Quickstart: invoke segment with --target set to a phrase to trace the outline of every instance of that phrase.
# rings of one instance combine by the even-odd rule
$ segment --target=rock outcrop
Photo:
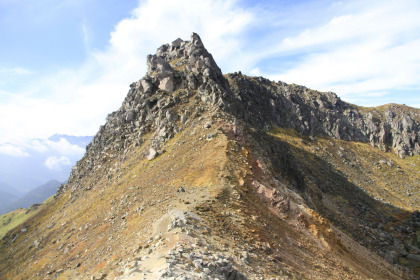
[[[229,92],[229,85],[210,53],[205,49],[199,36],[193,32],[191,41],[175,40],[171,45],[167,44],[160,47],[155,54],[147,56],[147,74],[140,80],[130,85],[130,90],[120,109],[107,116],[106,124],[100,127],[99,131],[88,146],[85,157],[74,167],[68,183],[64,188],[78,188],[73,182],[82,177],[106,160],[115,157],[120,151],[129,149],[131,145],[138,146],[144,142],[142,137],[149,132],[153,132],[153,151],[150,155],[150,159],[161,153],[160,149],[165,142],[173,137],[179,130],[176,122],[179,118],[183,124],[190,118],[199,115],[203,108],[199,106],[187,108],[182,111],[174,112],[173,107],[192,98],[203,101],[215,110],[224,106],[223,96],[227,96]]]
[[[338,139],[351,141],[368,142],[384,151],[392,150],[401,157],[416,155],[420,155],[419,130],[420,113],[418,109],[410,108],[406,106],[393,104],[386,105],[376,108],[363,108],[344,102],[335,94],[330,92],[324,93],[312,90],[302,86],[291,85],[281,82],[276,83],[260,77],[247,77],[239,73],[228,74],[230,85],[235,97],[231,103],[231,111],[237,116],[248,122],[260,127],[273,125],[295,129],[301,134],[314,136],[319,135],[329,136]]]
[[[69,181],[71,183],[106,158],[112,158],[116,152],[126,149],[132,145],[139,145],[143,143],[142,137],[148,132],[155,131],[153,149],[158,153],[163,143],[174,136],[179,131],[175,121],[179,118],[184,124],[190,116],[200,114],[201,107],[190,108],[181,112],[174,112],[171,108],[175,105],[183,102],[192,97],[202,101],[214,110],[218,110],[221,114],[228,114],[249,124],[260,130],[268,130],[274,126],[291,128],[304,135],[313,136],[329,136],[341,140],[368,142],[384,151],[393,151],[402,157],[420,154],[419,110],[405,106],[392,104],[374,108],[363,108],[342,101],[336,94],[329,92],[325,93],[312,90],[302,86],[280,82],[276,83],[261,77],[248,77],[238,73],[229,74],[225,77],[211,55],[205,48],[199,36],[193,32],[191,41],[175,40],[171,45],[167,44],[160,47],[155,54],[147,57],[147,74],[140,80],[130,85],[130,90],[120,109],[107,117],[107,121],[87,148],[86,158],[75,167]]]

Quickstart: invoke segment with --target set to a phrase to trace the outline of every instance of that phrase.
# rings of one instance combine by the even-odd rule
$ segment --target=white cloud
[[[28,141],[26,147],[37,152],[42,153],[48,152],[49,148],[45,143],[45,141],[43,140],[37,139],[33,139],[35,140]]]
[[[50,150],[54,152],[58,152],[60,154],[70,156],[74,156],[76,155],[81,156],[85,153],[85,149],[74,144],[69,143],[66,139],[62,138],[59,138],[61,139],[57,142],[47,140],[45,143],[49,148]]]
[[[14,84],[18,84],[20,80],[24,80],[31,76],[31,75],[36,73],[32,71],[22,67],[4,68],[0,68],[0,87],[2,87],[5,89],[0,89],[0,102],[9,98],[12,93],[7,90],[7,86],[13,85]]]
[[[270,78],[287,82],[301,84],[319,90],[336,92],[341,96],[352,98],[364,96],[369,93],[411,88],[418,88],[420,81],[420,32],[420,16],[420,6],[418,1],[380,1],[373,4],[369,1],[358,2],[344,7],[345,14],[336,16],[324,25],[320,25],[307,29],[296,36],[286,38],[272,50],[270,55],[283,53],[300,55],[302,60],[294,64],[291,68],[279,73],[271,73]]]
[[[83,42],[86,50],[89,50],[90,42],[90,38],[88,30],[88,27],[86,21],[84,20],[81,25],[82,34],[83,38]]]
[[[189,40],[191,32],[198,32],[202,38],[207,48],[215,57],[217,61],[221,61],[225,65],[234,65],[248,58],[234,56],[233,53],[240,51],[241,43],[247,27],[254,21],[254,15],[250,12],[241,9],[236,5],[237,1],[207,0],[203,1],[185,0],[177,1],[163,0],[143,1],[138,8],[133,11],[131,18],[122,20],[111,34],[110,47],[107,52],[96,53],[92,54],[102,65],[106,65],[108,69],[103,78],[120,79],[121,74],[127,75],[129,73],[134,79],[138,79],[144,74],[146,67],[145,56],[150,53],[154,53],[159,46],[165,43],[170,43],[179,37],[185,40]]]
[[[50,169],[56,171],[58,171],[62,169],[62,167],[71,165],[70,159],[68,157],[64,156],[59,157],[53,156],[47,158],[44,164]]]
[[[402,46],[387,48],[386,46],[378,44],[360,43],[356,45],[345,47],[326,53],[315,54],[308,57],[300,64],[282,74],[272,75],[276,78],[309,86],[319,90],[333,90],[344,96],[351,94],[365,94],[365,92],[400,88],[411,85],[414,86],[419,84],[420,80],[420,54],[414,50],[420,49],[420,40],[416,40]]]
[[[53,154],[61,156],[82,157],[85,152],[85,148],[74,144],[69,143],[66,139],[60,137],[59,141],[55,141],[40,139],[23,140],[15,142],[14,144],[0,144],[0,154],[5,154],[10,156],[19,157],[28,157],[35,154],[33,153]]]
[[[45,138],[56,133],[75,135],[93,135],[105,120],[106,115],[114,110],[118,109],[127,93],[130,83],[141,78],[146,72],[146,55],[155,52],[156,48],[165,43],[169,43],[179,37],[188,40],[192,31],[199,33],[207,47],[219,61],[223,61],[225,65],[234,65],[243,63],[248,59],[231,55],[239,50],[243,33],[254,17],[251,13],[236,7],[236,1],[208,0],[201,1],[187,0],[175,1],[165,0],[141,1],[139,7],[132,12],[132,17],[121,21],[111,34],[109,46],[106,50],[89,52],[85,63],[77,69],[64,69],[43,77],[27,85],[23,91],[8,98],[7,102],[0,104],[0,143],[18,138]],[[85,43],[89,40],[87,24],[83,23],[82,27]]]
[[[12,76],[21,75],[26,75],[33,74],[34,72],[24,68],[20,67],[15,67],[11,68],[0,68],[0,74],[5,75],[14,75]]]
[[[21,148],[14,145],[8,144],[0,144],[0,154],[3,154],[16,157],[28,157],[29,155],[28,153]]]

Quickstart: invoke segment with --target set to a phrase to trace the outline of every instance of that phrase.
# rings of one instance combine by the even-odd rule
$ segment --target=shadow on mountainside
[[[410,212],[373,198],[370,194],[361,187],[352,182],[350,178],[342,171],[333,166],[329,161],[313,153],[297,148],[266,133],[254,132],[252,137],[256,140],[260,155],[271,163],[271,172],[277,180],[286,179],[289,187],[301,195],[309,207],[317,212],[335,226],[350,236],[360,244],[372,250],[389,262],[410,268],[416,275],[420,275],[420,257],[416,234],[420,228],[420,216],[418,211]]]

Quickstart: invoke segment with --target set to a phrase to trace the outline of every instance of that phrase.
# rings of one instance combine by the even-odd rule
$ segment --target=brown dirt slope
[[[325,139],[310,142],[290,131],[274,130],[271,134],[261,135],[255,140],[253,131],[247,131],[239,125],[206,114],[202,120],[196,119],[166,144],[164,153],[151,161],[145,159],[147,143],[135,149],[122,160],[117,158],[109,162],[93,177],[86,177],[80,182],[86,188],[72,194],[69,190],[3,239],[1,249],[1,279],[84,279],[91,277],[110,279],[135,275],[141,270],[143,279],[157,279],[165,266],[164,256],[171,249],[182,244],[186,252],[198,244],[208,254],[212,252],[226,256],[236,269],[251,279],[399,279],[407,276],[403,270],[391,265],[358,243],[367,239],[352,239],[353,221],[341,216],[352,209],[345,192],[321,194],[324,206],[338,212],[333,223],[328,221],[319,208],[320,202],[315,200],[317,187],[311,185],[317,180],[304,178],[311,166],[296,166],[316,160],[317,154],[306,152],[315,149],[318,153],[324,146],[351,144]],[[167,228],[176,212],[197,214],[200,220],[190,229],[171,232]],[[397,204],[404,201],[397,191],[390,199]],[[214,124],[206,130],[202,125],[212,117]],[[368,154],[377,155],[377,151],[362,145]],[[405,161],[395,157],[394,164],[404,166]],[[209,141],[202,137],[210,133],[217,135]],[[405,214],[404,209],[391,213],[396,216]],[[272,149],[272,156],[266,155],[266,148]],[[127,269],[139,265],[143,264],[139,270]],[[187,192],[176,192],[182,185]],[[185,271],[196,271],[186,265]],[[348,179],[359,178],[349,173]],[[334,172],[322,169],[318,172]],[[308,187],[303,191],[301,183]],[[333,215],[330,209],[325,215]],[[277,157],[273,163],[273,155]]]

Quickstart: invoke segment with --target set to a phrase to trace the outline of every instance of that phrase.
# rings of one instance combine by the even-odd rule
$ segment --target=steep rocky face
[[[171,45],[167,44],[160,47],[155,54],[147,57],[148,73],[140,80],[130,85],[130,90],[120,109],[107,117],[107,121],[87,148],[84,167],[76,166],[70,179],[70,183],[82,173],[92,169],[100,158],[113,157],[119,151],[126,150],[132,145],[139,145],[143,143],[142,137],[148,132],[155,131],[152,149],[158,154],[161,145],[179,131],[175,123],[180,117],[181,123],[185,123],[189,117],[199,115],[203,107],[189,108],[176,112],[172,109],[175,105],[186,101],[191,96],[223,114],[228,112],[235,118],[240,119],[258,129],[267,130],[274,126],[291,128],[305,135],[318,136],[329,136],[341,140],[368,142],[384,151],[392,150],[401,157],[416,155],[420,155],[419,132],[420,113],[418,109],[393,104],[371,109],[361,108],[344,102],[333,93],[323,93],[311,90],[302,86],[290,85],[282,82],[276,83],[260,77],[247,77],[239,73],[228,74],[226,79],[210,54],[205,48],[199,36],[193,32],[191,41],[175,40]]]
[[[92,170],[102,162],[115,157],[122,151],[126,154],[133,147],[140,145],[144,142],[143,136],[150,132],[153,132],[152,146],[149,155],[154,154],[151,158],[162,152],[161,147],[167,140],[172,138],[179,130],[176,121],[180,120],[181,124],[186,123],[190,118],[194,118],[205,110],[203,104],[207,106],[206,110],[214,111],[223,106],[222,96],[229,90],[229,85],[211,56],[204,47],[198,35],[193,33],[190,41],[175,40],[171,45],[166,44],[160,47],[155,55],[148,55],[147,60],[148,71],[146,75],[140,80],[130,85],[130,90],[120,109],[107,116],[106,124],[100,128],[98,133],[87,147],[87,152],[83,159],[74,167],[68,183],[64,188],[77,188],[76,181]],[[175,111],[173,106],[188,102],[191,97],[195,99],[198,106],[184,106],[181,110]]]
[[[376,146],[387,152],[391,149],[401,157],[420,154],[419,136],[419,128],[420,114],[418,109],[404,107],[404,111],[401,105],[390,104],[376,109],[365,109],[344,102],[332,92],[323,93],[306,88],[302,86],[290,85],[281,82],[275,83],[261,77],[248,77],[236,73],[227,75],[230,83],[230,87],[236,97],[231,107],[233,114],[249,123],[260,127],[276,125],[280,127],[292,128],[302,134],[311,136],[322,135],[349,141],[370,142],[372,146]]]
[[[177,40],[159,48],[155,54],[147,57],[147,75],[131,85],[128,94],[119,110],[111,114],[87,148],[87,152],[74,168],[68,182],[61,187],[54,201],[45,205],[36,216],[3,237],[0,248],[0,278],[11,279],[39,278],[54,279],[247,279],[411,279],[418,275],[420,254],[420,216],[417,210],[420,201],[419,138],[419,110],[399,105],[391,105],[368,109],[345,103],[332,93],[321,93],[299,86],[273,82],[260,77],[247,77],[239,73],[223,75],[211,55],[204,47],[198,35],[193,33],[190,41]],[[391,149],[400,156],[382,151]]]

